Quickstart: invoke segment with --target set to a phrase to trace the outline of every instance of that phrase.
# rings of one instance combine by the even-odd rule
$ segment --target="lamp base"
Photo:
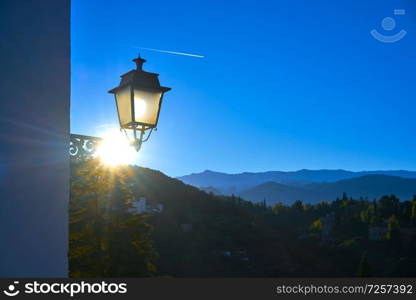
[[[139,139],[136,138],[135,140],[130,143],[130,145],[134,147],[137,153],[141,148],[142,142],[142,141],[143,140]]]

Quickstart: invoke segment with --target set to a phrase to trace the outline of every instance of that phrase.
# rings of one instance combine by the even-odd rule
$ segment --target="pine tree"
[[[411,203],[412,203],[411,210],[411,220],[413,225],[416,225],[416,195],[414,195],[413,199]]]
[[[277,202],[272,208],[272,211],[276,214],[278,214],[283,213],[287,211],[287,207],[281,202]]]
[[[392,215],[388,220],[388,229],[386,237],[389,240],[395,242],[399,241],[400,229],[399,222],[396,216],[394,215]]]
[[[151,276],[155,271],[154,261],[158,257],[150,240],[151,227],[147,223],[146,216],[135,213],[132,204],[134,199],[128,181],[128,175],[125,167],[109,168],[102,165],[96,160],[85,161],[72,164],[70,207],[70,232],[69,255],[70,277],[92,277]]]
[[[359,264],[357,276],[360,277],[370,277],[371,275],[371,269],[370,265],[368,261],[367,253],[365,252],[364,252],[361,258],[361,260]]]
[[[291,209],[296,212],[303,212],[304,210],[304,206],[302,201],[301,200],[297,200],[292,204]]]
[[[370,223],[370,218],[371,220],[370,213],[370,209],[368,208],[365,209],[360,212],[360,219],[362,223]]]
[[[322,221],[319,219],[317,220],[315,220],[311,225],[311,229],[315,230],[320,233],[322,231],[323,227]]]

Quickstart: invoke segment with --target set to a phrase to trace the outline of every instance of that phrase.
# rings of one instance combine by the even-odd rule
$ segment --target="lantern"
[[[114,94],[117,108],[118,117],[121,129],[126,130],[132,130],[134,135],[134,139],[133,143],[137,151],[139,150],[143,141],[143,135],[146,130],[153,129],[157,127],[162,101],[164,93],[171,89],[167,87],[161,86],[158,78],[159,74],[143,71],[142,67],[146,60],[140,57],[132,60],[136,63],[136,69],[121,75],[121,80],[119,85],[108,92]],[[136,131],[140,131],[140,138],[137,138]]]

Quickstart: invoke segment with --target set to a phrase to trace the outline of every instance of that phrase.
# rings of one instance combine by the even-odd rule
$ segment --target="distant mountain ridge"
[[[272,205],[277,202],[281,202],[290,204],[297,200],[301,200],[308,203],[316,203],[322,201],[333,201],[337,198],[341,198],[344,193],[355,199],[361,198],[368,198],[369,200],[378,199],[383,196],[393,194],[403,201],[407,200],[411,200],[416,193],[416,179],[403,178],[395,176],[377,175],[366,175],[364,176],[333,182],[312,183],[302,187],[294,187],[272,182],[265,183],[243,191],[239,194],[242,198],[256,202],[266,200],[268,205]]]
[[[302,200],[306,202],[331,201],[340,196],[345,192],[354,197],[361,197],[376,198],[386,194],[395,194],[403,200],[409,200],[416,192],[416,172],[403,170],[387,171],[365,171],[357,172],[342,170],[304,170],[286,172],[282,171],[274,171],[255,173],[226,174],[207,170],[201,173],[193,174],[176,178],[183,182],[217,194],[223,194],[227,195],[234,194],[255,202],[265,199],[270,204],[279,201],[290,203],[296,200]]]
[[[195,173],[176,178],[186,183],[198,187],[207,187],[209,186],[217,188],[233,188],[237,190],[241,190],[267,182],[274,182],[297,186],[313,182],[332,182],[359,177],[367,175],[379,175],[396,176],[404,178],[416,178],[416,171],[397,170],[377,171],[361,171],[357,172],[342,170],[330,170],[326,169],[320,170],[313,170],[304,169],[296,171],[279,171],[257,172],[247,172],[234,174],[230,174],[206,170],[200,173]]]

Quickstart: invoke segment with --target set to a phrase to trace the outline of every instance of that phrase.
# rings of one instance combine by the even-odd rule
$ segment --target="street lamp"
[[[138,152],[143,142],[147,141],[153,129],[157,127],[162,101],[164,93],[172,88],[161,86],[158,78],[159,74],[145,71],[141,67],[147,61],[139,56],[133,60],[136,64],[136,69],[121,75],[121,80],[119,85],[108,92],[114,94],[116,103],[120,129],[124,130],[127,136],[126,130],[132,130],[134,139],[131,143]],[[144,139],[144,135],[147,130],[150,130],[147,137]]]

